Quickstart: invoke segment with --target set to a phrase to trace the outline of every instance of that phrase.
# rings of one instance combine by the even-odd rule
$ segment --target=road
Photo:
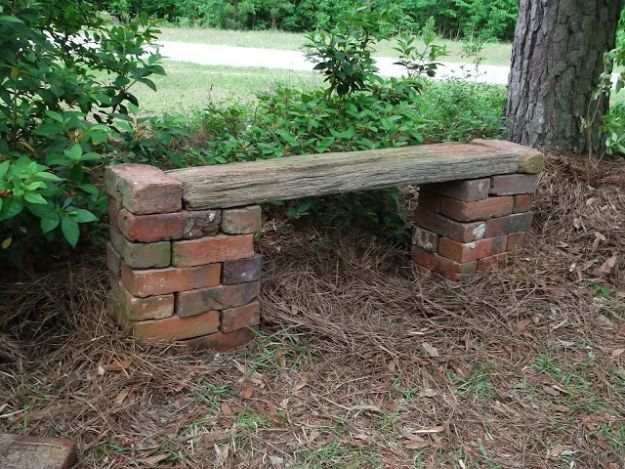
[[[209,65],[217,65],[237,67],[259,67],[292,70],[297,71],[312,71],[313,65],[301,51],[241,47],[220,45],[213,45],[167,41],[159,41],[158,49],[163,56],[172,60]],[[481,65],[477,74],[474,65],[446,62],[439,69],[436,78],[444,80],[458,78],[485,83],[506,85],[508,80],[509,67],[503,66]],[[382,76],[391,77],[397,77],[404,74],[404,68],[393,63],[397,59],[381,57],[377,57],[376,63]]]

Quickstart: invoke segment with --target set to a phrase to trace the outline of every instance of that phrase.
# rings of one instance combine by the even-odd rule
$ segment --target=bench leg
[[[468,277],[477,271],[485,271],[495,264],[506,259],[510,252],[520,249],[525,234],[530,228],[532,220],[531,208],[537,184],[537,174],[510,174],[487,178],[426,185],[420,188],[416,222],[413,238],[413,259],[417,265],[451,279],[458,280]]]
[[[106,184],[109,195],[110,241],[107,245],[107,263],[111,280],[111,290],[108,300],[108,311],[122,327],[143,342],[175,340],[194,347],[210,347],[220,352],[245,343],[253,337],[252,328],[258,326],[260,319],[260,306],[257,298],[260,288],[262,257],[254,252],[254,234],[261,226],[261,210],[259,206],[190,211],[183,209],[181,184],[163,172],[149,165],[115,165],[107,169]]]

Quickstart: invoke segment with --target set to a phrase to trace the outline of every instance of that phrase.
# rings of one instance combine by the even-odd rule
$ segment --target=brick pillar
[[[260,307],[256,298],[260,290],[261,256],[254,253],[253,236],[262,223],[260,206],[190,211],[183,209],[182,184],[159,169],[147,165],[123,164],[106,168],[105,183],[109,197],[110,241],[107,245],[107,265],[111,275],[111,291],[107,308],[124,328],[142,341],[193,339],[193,345],[204,344],[221,351],[245,343],[253,336],[250,327],[259,325]]]
[[[509,253],[520,248],[525,234],[530,228],[532,220],[531,207],[537,185],[537,174],[542,167],[543,157],[534,150],[507,142],[484,141],[480,140],[473,142],[505,152],[513,151],[520,155],[518,172],[514,174],[499,175],[485,178],[426,185],[420,187],[416,223],[413,238],[413,260],[420,266],[454,280],[459,280],[470,276],[477,271],[484,271],[494,264],[506,259]]]

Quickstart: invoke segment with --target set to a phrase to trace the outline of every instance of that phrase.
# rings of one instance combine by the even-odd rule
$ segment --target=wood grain
[[[404,184],[423,184],[484,177],[516,172],[519,158],[518,152],[490,148],[484,145],[468,144],[435,144],[377,150],[309,155],[250,162],[198,167],[169,171],[169,175],[183,183],[183,202],[188,209],[223,208],[261,203],[276,200],[285,200],[347,192],[375,189]]]

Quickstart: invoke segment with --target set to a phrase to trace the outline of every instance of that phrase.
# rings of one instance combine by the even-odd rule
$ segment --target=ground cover
[[[83,467],[314,467],[620,467],[625,461],[625,275],[618,258],[625,249],[625,174],[622,163],[601,163],[597,169],[588,169],[583,159],[551,156],[540,181],[534,225],[525,247],[511,264],[458,285],[413,270],[407,248],[398,248],[357,232],[334,238],[307,222],[288,222],[279,211],[269,211],[259,246],[267,261],[261,298],[265,321],[257,339],[244,350],[221,356],[169,346],[142,348],[118,331],[104,312],[107,279],[102,254],[52,268],[26,284],[7,277],[0,283],[2,330],[6,331],[0,342],[0,431],[75,438],[79,441]],[[404,206],[411,214],[415,201],[410,188],[404,191]]]

